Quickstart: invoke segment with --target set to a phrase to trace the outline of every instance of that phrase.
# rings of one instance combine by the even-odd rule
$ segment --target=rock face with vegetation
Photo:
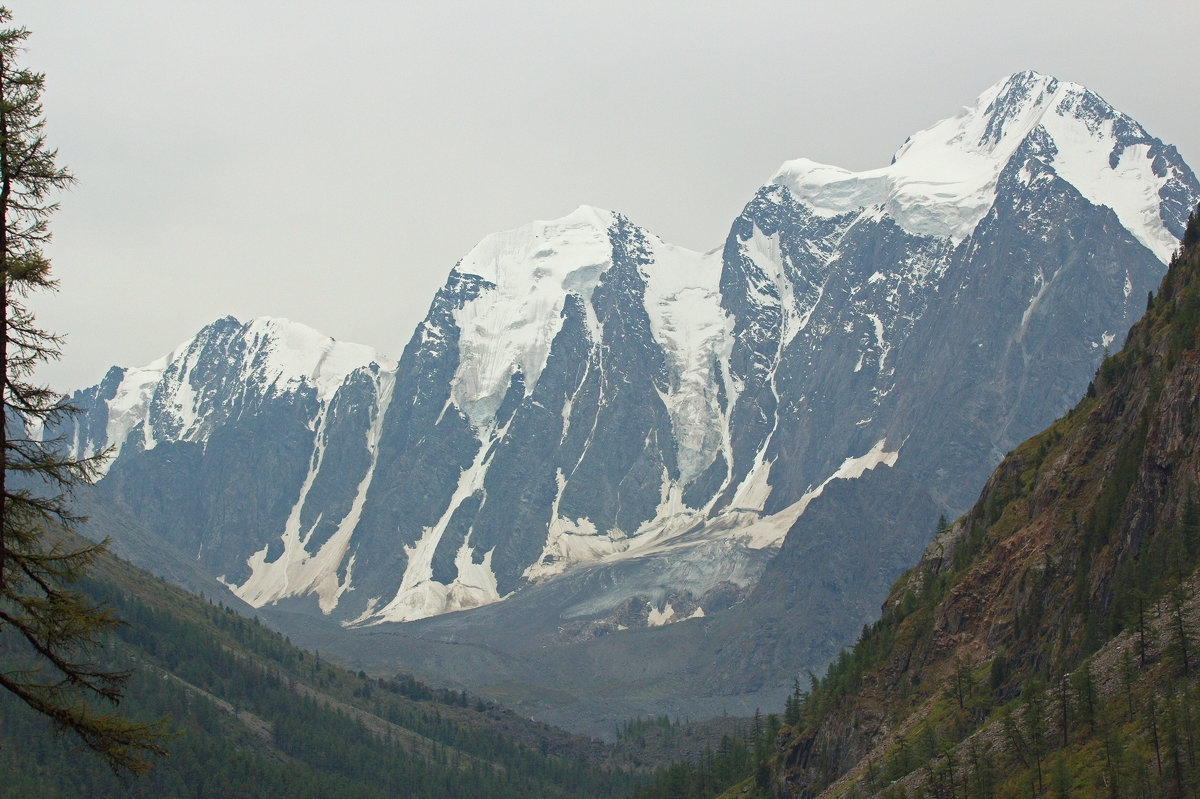
[[[782,728],[761,756],[766,767],[748,778],[750,790],[763,795],[811,796],[1187,796],[1200,786],[1200,691],[1195,680],[1200,659],[1200,267],[1200,216],[1192,214],[1180,252],[1120,351],[1104,360],[1082,400],[1063,417],[1012,451],[992,474],[974,506],[952,525],[942,524],[918,564],[895,583],[878,620],[806,691],[796,688],[785,709]],[[681,785],[697,777],[683,770],[674,777]]]

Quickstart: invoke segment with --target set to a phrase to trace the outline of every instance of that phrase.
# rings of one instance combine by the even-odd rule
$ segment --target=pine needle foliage
[[[99,754],[118,773],[140,773],[149,768],[148,755],[164,755],[158,725],[132,722],[116,711],[128,673],[102,667],[96,656],[105,636],[120,623],[112,613],[91,603],[72,586],[86,574],[103,545],[67,546],[60,530],[80,521],[70,511],[71,488],[95,479],[104,453],[77,459],[61,440],[42,440],[41,430],[57,427],[75,411],[62,396],[34,380],[36,367],[59,357],[61,338],[39,327],[26,301],[34,293],[57,288],[43,249],[50,238],[48,219],[58,206],[48,197],[72,184],[72,175],[56,164],[56,152],[46,145],[41,99],[45,76],[18,65],[28,29],[10,26],[12,13],[0,6],[0,268],[3,274],[3,317],[0,338],[3,386],[0,407],[0,495],[0,656],[0,685],[54,722],[59,731],[74,733],[85,747]]]

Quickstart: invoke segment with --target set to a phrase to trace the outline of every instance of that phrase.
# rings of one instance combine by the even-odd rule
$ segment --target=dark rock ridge
[[[644,658],[636,669],[653,709],[681,713],[724,706],[746,709],[781,696],[794,674],[823,663],[871,617],[892,579],[921,551],[939,515],[964,511],[1002,455],[1067,408],[1141,311],[1200,192],[1200,184],[1176,152],[1083,87],[1021,72],[987,90],[969,109],[909,138],[888,168],[856,174],[802,160],[790,162],[746,204],[721,249],[702,255],[668,245],[619,214],[589,208],[486,238],[455,267],[397,362],[282,320],[218,320],[161,361],[143,369],[117,370],[72,398],[83,410],[70,433],[78,450],[120,448],[95,494],[199,564],[251,605],[327,615],[351,631],[322,645],[360,652],[373,625],[404,621],[406,633],[502,652],[511,672],[497,675],[494,661],[455,678],[477,686],[508,679],[560,685],[572,651],[606,653],[634,632],[673,647],[671,658]],[[609,670],[599,653],[569,667],[576,698],[601,703],[630,676]],[[932,176],[921,171],[934,155],[955,167]]]

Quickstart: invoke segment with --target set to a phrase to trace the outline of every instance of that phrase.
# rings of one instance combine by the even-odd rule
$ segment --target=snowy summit
[[[969,235],[994,202],[998,180],[1009,160],[1030,137],[1044,132],[1049,139],[1048,157],[1055,171],[1094,204],[1112,207],[1125,227],[1161,260],[1167,260],[1177,243],[1160,214],[1159,192],[1172,176],[1149,152],[1153,140],[1135,120],[1114,110],[1106,101],[1083,86],[1028,70],[998,81],[959,113],[909,137],[886,167],[856,173],[803,158],[784,163],[771,180],[786,187],[820,214],[833,215],[864,208],[880,207],[905,229],[914,234],[950,238],[956,242]]]

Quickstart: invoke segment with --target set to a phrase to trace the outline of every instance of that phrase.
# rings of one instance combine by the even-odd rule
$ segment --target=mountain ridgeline
[[[611,729],[611,714],[747,712],[782,701],[797,670],[820,667],[869,620],[895,577],[919,555],[939,516],[962,514],[1003,454],[1066,410],[1087,385],[1108,347],[1123,337],[1160,280],[1200,186],[1177,152],[1082,86],[1027,71],[1000,81],[956,115],[910,137],[886,168],[856,173],[802,159],[785,163],[736,218],[721,248],[704,254],[669,245],[620,214],[584,207],[565,217],[488,236],[456,265],[397,362],[282,320],[218,320],[154,365],[110,371],[101,383],[73,396],[85,413],[64,433],[81,453],[112,445],[118,453],[89,500],[154,546],[180,556],[306,641],[367,663],[400,665],[484,690],[521,683],[532,714],[596,730]]]
[[[722,770],[728,759],[713,756],[701,769],[680,766],[662,774],[651,795],[714,795],[735,782],[750,796],[1190,796],[1200,787],[1200,524],[1200,209],[1196,210],[1168,272],[1120,351],[1104,360],[1078,404],[1043,431],[1014,449],[993,472],[972,508],[952,525],[942,524],[919,562],[894,584],[881,614],[806,692],[796,685],[774,739],[759,738],[756,761],[747,756],[738,775]]]

